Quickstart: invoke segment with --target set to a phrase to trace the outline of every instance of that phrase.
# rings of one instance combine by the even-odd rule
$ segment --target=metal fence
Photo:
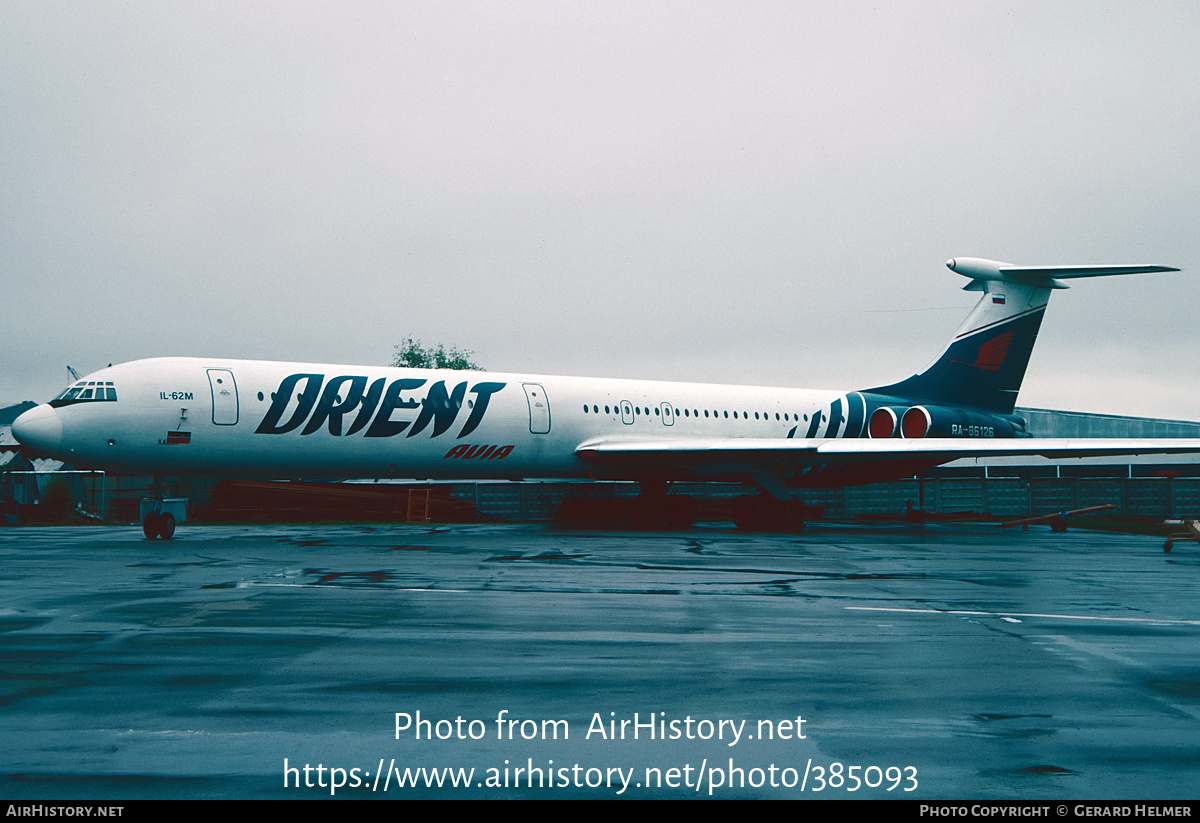
[[[974,512],[995,517],[1034,516],[1113,503],[1115,516],[1179,517],[1200,514],[1200,477],[958,478],[953,478],[913,479],[850,488],[805,490],[801,497],[807,505],[824,507],[827,518],[852,518],[858,515],[902,514],[909,507],[942,513]],[[563,483],[478,484],[455,485],[454,497],[472,502],[481,514],[503,520],[520,521],[551,521],[566,497],[625,498],[637,496],[639,487],[632,483],[575,484]],[[731,498],[751,491],[736,484],[676,484],[671,492],[707,498]]]
[[[904,480],[850,488],[804,490],[800,498],[809,506],[823,508],[828,519],[853,518],[860,515],[898,515],[911,507],[944,514],[972,512],[995,517],[1028,517],[1107,504],[1115,505],[1112,515],[1174,518],[1200,515],[1200,477],[1143,476],[1119,477],[1062,477],[1052,476],[1011,477],[951,476]],[[567,498],[614,499],[638,496],[637,484],[616,482],[586,483],[489,483],[453,484],[452,496],[485,517],[508,521],[552,521]],[[106,477],[100,472],[12,472],[4,473],[4,495],[10,503],[26,505],[47,496],[50,482],[69,483],[70,497],[87,511],[111,521],[128,522],[136,518],[136,502],[148,492],[137,478]],[[700,508],[700,519],[716,520],[729,517],[731,500],[752,490],[739,484],[682,483],[671,486],[671,494],[688,494],[705,503]],[[173,496],[185,496],[202,503],[212,497],[199,488],[177,488]]]

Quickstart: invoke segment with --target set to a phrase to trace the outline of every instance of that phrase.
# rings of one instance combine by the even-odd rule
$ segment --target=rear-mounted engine
[[[1017,434],[1020,428],[1017,421],[1006,416],[939,406],[918,405],[906,408],[879,407],[871,415],[867,428],[869,437],[876,438],[902,437],[907,439],[972,437],[976,438],[1011,437]]]

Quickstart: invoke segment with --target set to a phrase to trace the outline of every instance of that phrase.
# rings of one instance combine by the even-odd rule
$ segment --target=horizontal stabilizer
[[[1073,265],[1071,266],[1036,267],[1008,267],[1001,269],[1002,273],[1007,273],[1031,276],[1046,276],[1066,279],[1084,277],[1179,271],[1178,268],[1156,265],[1113,265],[1095,266]]]
[[[1056,459],[1146,454],[1200,453],[1200,439],[1076,438],[1007,438],[985,439],[963,438],[881,439],[859,438],[829,439],[709,438],[652,440],[596,440],[583,443],[576,450],[577,456],[595,463],[718,467],[722,470],[752,471],[757,468],[811,465],[821,463],[861,463],[905,459],[932,464],[965,458],[1020,456],[1039,456]]]
[[[1061,280],[1078,278],[1176,271],[1180,269],[1166,266],[1143,264],[1036,266],[1021,266],[980,258],[960,257],[947,260],[947,266],[955,272],[972,279],[972,283],[967,286],[967,290],[980,290],[977,281],[990,280],[1047,288],[1068,288]]]

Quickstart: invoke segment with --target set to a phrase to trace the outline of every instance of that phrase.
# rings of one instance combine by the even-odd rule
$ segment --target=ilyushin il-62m
[[[54,399],[24,413],[13,425],[14,436],[36,452],[86,468],[170,477],[186,475],[446,479],[578,479],[638,481],[641,491],[639,510],[649,524],[682,525],[691,521],[690,498],[667,493],[672,481],[739,481],[758,489],[735,503],[735,522],[750,529],[801,526],[798,493],[806,487],[847,486],[901,478],[958,458],[1016,455],[1071,457],[1200,451],[1198,440],[1031,438],[1013,408],[1051,292],[1075,278],[1178,270],[1152,265],[1018,266],[975,258],[955,258],[947,263],[981,298],[939,356],[925,370],[892,384],[851,391],[839,391],[482,372],[173,357],[141,360],[110,366],[77,381]],[[170,534],[175,526],[152,512],[143,524],[149,536]]]

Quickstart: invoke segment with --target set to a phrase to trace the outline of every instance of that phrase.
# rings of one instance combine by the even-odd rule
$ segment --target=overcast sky
[[[1185,2],[669,2],[423,3],[63,2],[0,0],[0,257],[5,315],[0,404],[48,399],[66,384],[68,363],[83,373],[119,361],[169,354],[385,365],[405,335],[475,350],[477,362],[496,370],[853,389],[894,381],[926,365],[975,302],[944,260],[974,255],[1024,264],[1159,263],[1184,272],[1081,281],[1054,296],[1019,401],[1020,405],[1200,420],[1196,299],[1200,275],[1200,4]]]

